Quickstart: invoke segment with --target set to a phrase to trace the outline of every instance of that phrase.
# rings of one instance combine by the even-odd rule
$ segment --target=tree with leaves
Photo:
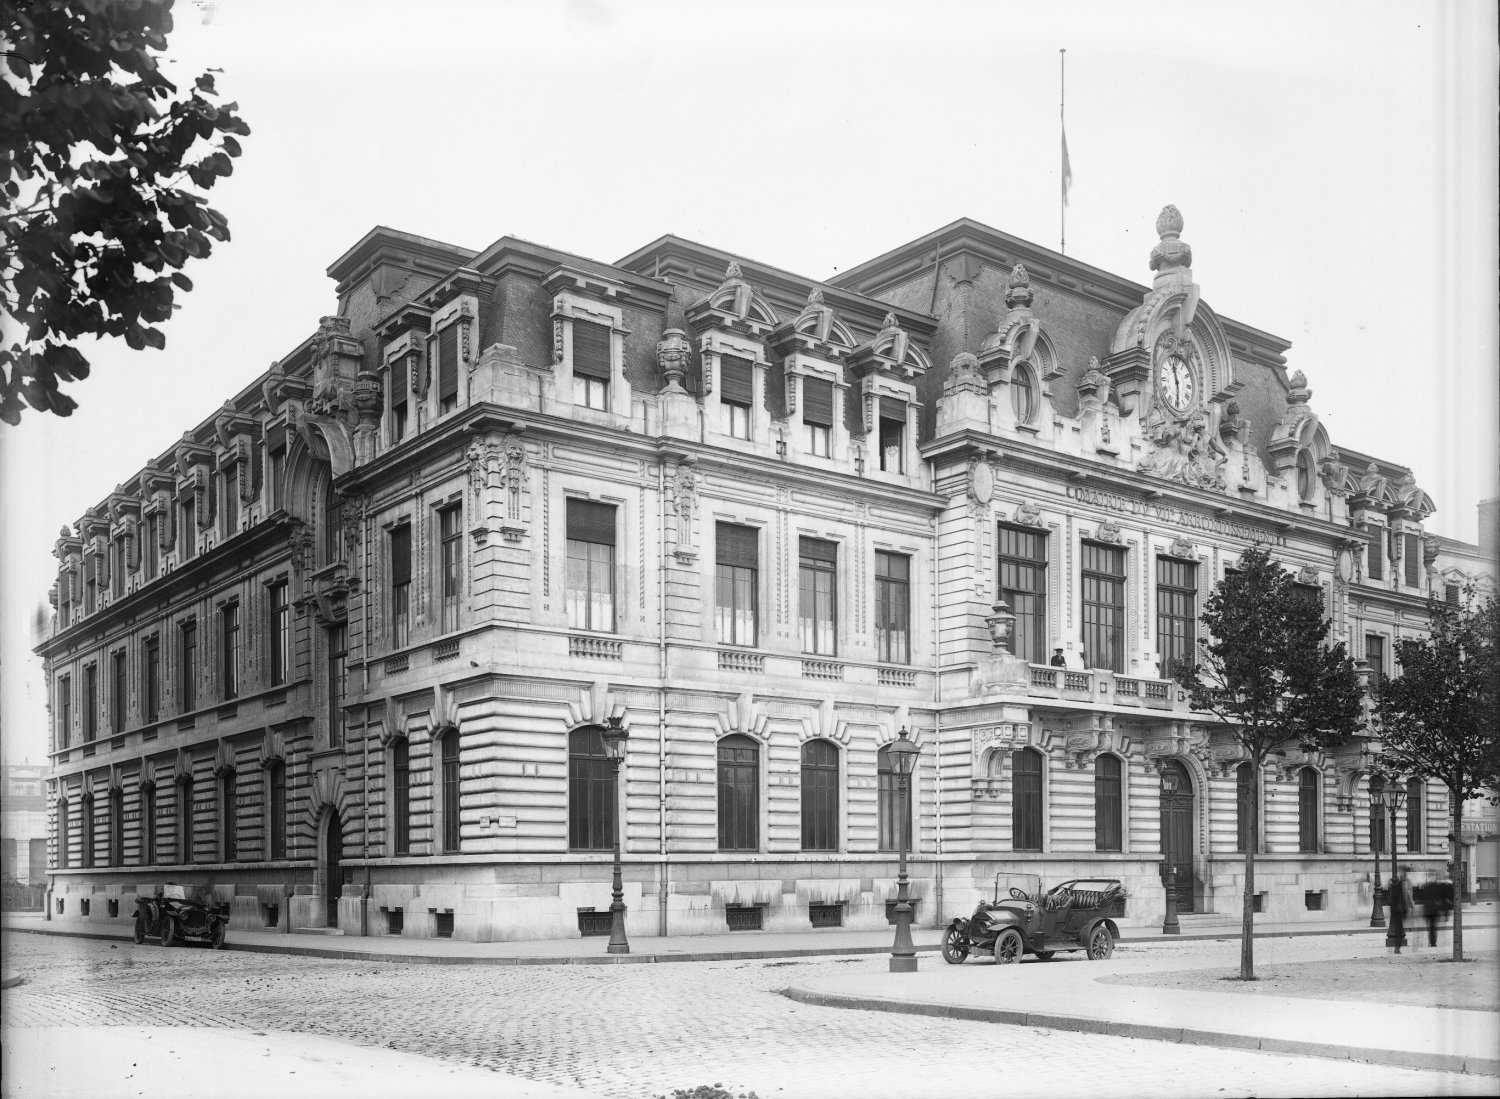
[[[90,364],[76,344],[85,338],[122,337],[131,349],[161,348],[175,293],[192,289],[182,270],[189,258],[207,257],[214,240],[229,240],[227,221],[203,198],[242,152],[236,138],[250,133],[233,103],[219,103],[211,73],[201,74],[183,96],[158,64],[172,26],[171,0],[6,0],[0,34],[8,79],[0,82],[0,315],[8,319],[0,345],[0,420],[16,425],[25,406],[66,417],[77,405],[58,385],[87,377]]]
[[[1394,652],[1402,674],[1381,683],[1373,723],[1382,745],[1377,765],[1382,771],[1441,780],[1449,791],[1451,824],[1448,840],[1457,900],[1462,887],[1460,849],[1464,801],[1486,794],[1492,798],[1500,776],[1500,738],[1497,734],[1500,674],[1496,643],[1500,630],[1500,608],[1493,594],[1479,601],[1470,590],[1456,606],[1434,597],[1429,603],[1430,636],[1397,641]],[[1462,904],[1455,903],[1452,960],[1463,961]]]
[[[1327,644],[1328,625],[1316,592],[1296,583],[1263,546],[1248,549],[1209,596],[1200,619],[1208,635],[1198,641],[1198,661],[1179,663],[1172,676],[1185,690],[1193,710],[1216,715],[1239,743],[1257,776],[1270,756],[1297,747],[1310,752],[1333,746],[1363,727],[1362,691],[1356,670],[1342,643]],[[1250,833],[1245,852],[1240,980],[1254,980],[1253,909],[1255,858],[1259,842],[1259,783],[1250,784]]]

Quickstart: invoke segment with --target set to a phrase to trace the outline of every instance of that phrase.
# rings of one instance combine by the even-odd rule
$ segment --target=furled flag
[[[1061,130],[1061,194],[1063,205],[1067,206],[1069,190],[1072,182],[1072,176],[1065,127]]]

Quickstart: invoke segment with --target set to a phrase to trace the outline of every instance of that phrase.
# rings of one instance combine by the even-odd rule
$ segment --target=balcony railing
[[[1098,670],[1075,670],[1046,665],[1029,665],[1030,693],[1034,695],[1055,696],[1070,694],[1093,697],[1101,693],[1121,704],[1159,709],[1172,707],[1172,681],[1136,678]]]
[[[828,680],[842,680],[844,676],[844,665],[840,663],[803,659],[802,664],[802,673],[805,678]]]
[[[718,651],[718,668],[722,671],[744,672],[759,674],[764,672],[764,656],[756,653],[732,650],[722,649]]]
[[[571,635],[569,639],[569,656],[609,660],[621,660],[623,655],[623,643],[617,640]]]

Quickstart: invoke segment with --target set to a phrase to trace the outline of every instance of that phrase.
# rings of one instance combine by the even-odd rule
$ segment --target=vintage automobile
[[[147,937],[155,938],[164,947],[179,941],[207,942],[213,949],[223,948],[229,917],[229,905],[204,903],[188,898],[169,886],[169,892],[150,897],[137,897],[134,930],[134,942],[141,945]]]
[[[994,902],[980,901],[970,919],[956,918],[946,931],[941,950],[945,962],[960,965],[971,953],[992,953],[999,964],[1017,963],[1026,953],[1046,962],[1059,951],[1085,950],[1090,961],[1109,958],[1120,932],[1108,914],[1127,894],[1117,879],[1078,879],[1066,881],[1043,893],[1039,876],[1027,875],[997,875]]]

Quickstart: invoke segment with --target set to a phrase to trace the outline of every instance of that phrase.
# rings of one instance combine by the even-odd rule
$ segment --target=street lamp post
[[[620,814],[617,809],[611,824],[613,836],[613,867],[610,940],[607,949],[608,954],[630,954],[624,919],[626,908],[623,899]],[[617,799],[619,795],[619,778],[629,735],[619,716],[609,716],[600,734],[613,767],[614,788]]]
[[[897,903],[894,911],[896,928],[894,942],[889,963],[889,972],[915,972],[918,966],[911,931],[912,910],[908,893],[907,862],[908,832],[908,782],[920,750],[910,741],[907,729],[903,727],[900,731],[898,740],[890,745],[888,750],[898,776],[898,801],[899,865]]]
[[[1396,895],[1401,887],[1397,876],[1396,843],[1395,833],[1397,813],[1405,799],[1405,788],[1395,776],[1387,776],[1384,793],[1384,800],[1389,812],[1387,836],[1391,851],[1391,861],[1388,891],[1392,915],[1386,935],[1386,945],[1398,948],[1402,945],[1396,935],[1395,904],[1405,899]],[[1402,927],[1404,933],[1404,920]]]
[[[1370,808],[1370,836],[1374,871],[1373,880],[1372,906],[1369,927],[1380,928],[1386,925],[1384,910],[1381,901],[1381,889],[1380,844],[1377,840],[1375,825],[1378,813],[1383,824],[1385,809],[1385,777],[1379,772],[1372,770],[1369,765],[1369,755],[1367,751],[1362,754],[1367,776],[1368,797]],[[1378,778],[1382,784],[1380,790],[1376,791],[1374,784]]]

